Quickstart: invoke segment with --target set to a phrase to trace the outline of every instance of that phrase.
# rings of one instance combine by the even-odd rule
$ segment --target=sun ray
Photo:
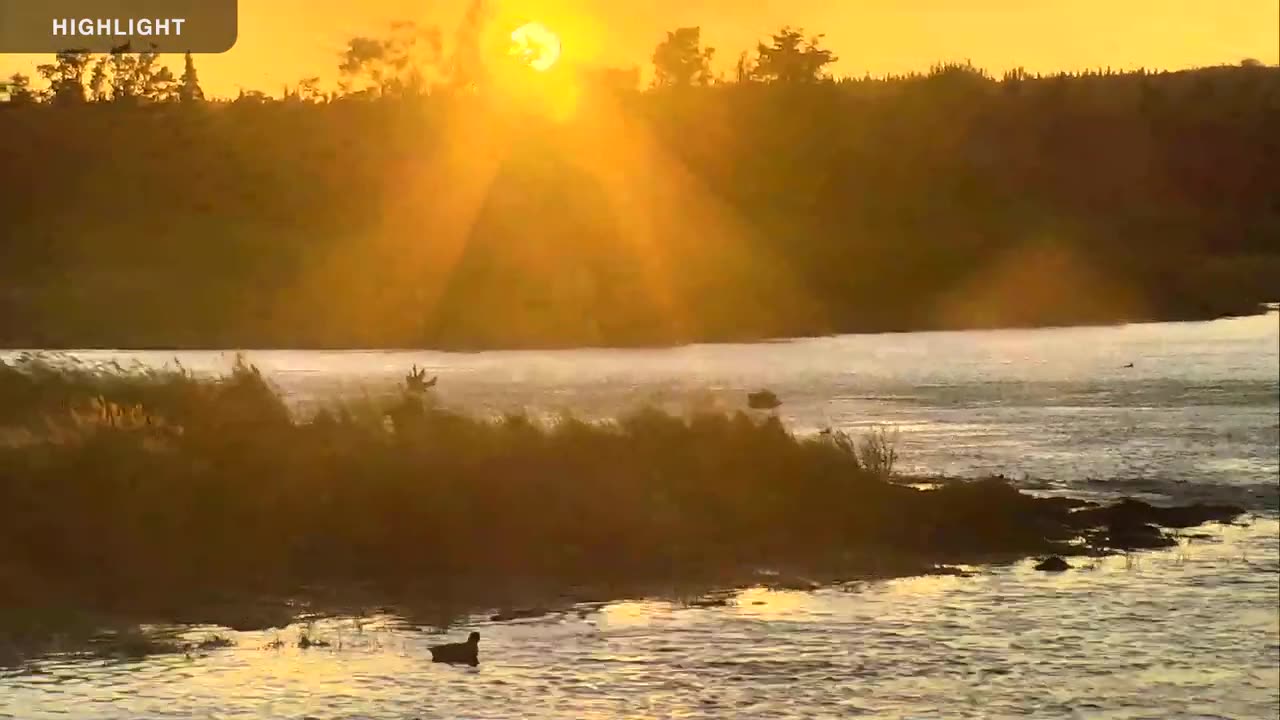
[[[651,128],[610,93],[594,93],[589,108],[575,122],[576,149],[571,153],[572,161],[588,173],[602,186],[626,250],[630,253],[656,311],[663,313],[675,337],[704,336],[710,328],[697,326],[708,321],[702,303],[721,289],[729,292],[744,303],[726,302],[724,310],[728,317],[739,311],[781,315],[801,309],[819,325],[826,324],[825,312],[793,274],[758,241],[751,228],[723,199],[716,196],[682,159],[673,155]],[[707,278],[718,278],[731,285],[719,289],[706,286]],[[732,286],[747,279],[759,280],[759,286]]]
[[[443,139],[422,146],[389,171],[397,191],[388,195],[374,223],[352,231],[323,250],[317,248],[314,258],[291,284],[278,293],[275,314],[289,318],[296,332],[314,342],[326,342],[325,331],[334,326],[364,329],[364,346],[403,342],[409,338],[426,341],[441,303],[449,291],[455,270],[466,254],[473,227],[508,151],[508,133],[501,118],[465,106],[454,109],[438,131]]]

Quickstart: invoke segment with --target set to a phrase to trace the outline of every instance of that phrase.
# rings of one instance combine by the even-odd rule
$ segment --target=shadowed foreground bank
[[[823,578],[853,574],[898,575],[929,571],[940,563],[968,563],[1052,553],[1081,554],[1174,544],[1159,527],[1184,527],[1240,515],[1238,508],[1199,506],[1161,510],[1132,500],[1104,508],[1074,499],[1031,497],[996,479],[918,490],[889,475],[891,460],[882,435],[855,440],[838,433],[798,439],[771,416],[695,414],[684,419],[645,409],[604,424],[566,418],[546,426],[521,415],[483,420],[436,408],[424,394],[407,392],[379,407],[373,400],[295,419],[255,369],[242,364],[224,378],[201,379],[182,372],[96,373],[80,368],[56,368],[28,359],[0,367],[0,609],[15,622],[0,622],[0,638],[34,632],[33,612],[47,618],[64,609],[151,620],[205,621],[243,627],[270,623],[246,609],[245,599],[291,597],[317,602],[356,598],[362,603],[425,606],[506,601],[517,593],[556,595],[629,592],[653,583],[737,583],[761,566]]]

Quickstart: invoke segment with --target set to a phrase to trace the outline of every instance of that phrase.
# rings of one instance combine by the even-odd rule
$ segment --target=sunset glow
[[[1121,4],[1090,0],[948,6],[932,0],[874,0],[863,3],[834,3],[824,0],[743,4],[717,0],[695,3],[662,0],[640,4],[594,2],[586,0],[509,0],[494,5],[502,15],[535,18],[571,47],[573,64],[612,67],[646,66],[654,45],[672,27],[701,25],[706,44],[716,48],[715,71],[730,73],[740,51],[750,51],[768,32],[788,23],[825,36],[828,46],[845,51],[832,69],[838,75],[862,76],[927,70],[935,62],[966,59],[997,74],[1017,66],[1033,72],[1079,71],[1101,67],[1175,69],[1240,61],[1249,56],[1270,64],[1280,62],[1280,6],[1270,0],[1238,0],[1227,4],[1200,0],[1134,0]],[[240,0],[239,36],[232,51],[202,58],[202,81],[210,94],[235,97],[239,87],[269,91],[306,76],[319,75],[323,86],[337,82],[334,53],[353,34],[377,34],[393,20],[408,20],[452,32],[467,6],[466,0],[444,0],[426,5],[418,0],[377,0],[367,3],[290,0]],[[16,55],[0,58],[0,71],[34,74],[39,57]],[[500,38],[506,46],[509,27]]]
[[[560,38],[545,26],[539,23],[533,22],[521,26],[512,32],[510,54],[529,67],[540,72],[549,71],[560,58],[562,50]]]
[[[1275,152],[1280,76],[1280,0],[764,0],[437,0],[165,0],[164,17],[138,0],[0,0],[0,163],[13,178],[0,198],[0,719],[14,717],[456,717],[578,719],[894,716],[1130,716],[1277,717],[1280,573],[1280,296],[1280,152]]]

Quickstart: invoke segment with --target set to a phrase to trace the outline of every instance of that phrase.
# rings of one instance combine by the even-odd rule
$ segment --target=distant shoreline
[[[935,326],[871,329],[845,328],[823,333],[769,336],[686,338],[665,341],[597,344],[553,343],[508,345],[498,344],[461,344],[439,343],[430,346],[382,345],[359,345],[338,343],[278,344],[255,342],[237,342],[233,339],[222,342],[162,342],[136,343],[127,341],[128,333],[124,333],[120,342],[102,342],[94,344],[79,342],[23,342],[0,337],[0,352],[41,352],[108,351],[137,352],[242,350],[247,351],[350,351],[375,350],[393,352],[413,352],[418,351],[467,353],[513,351],[550,351],[608,349],[617,350],[668,349],[696,345],[779,343],[847,335],[878,335],[920,333],[934,333],[1119,327],[1129,325],[1208,321],[1265,315],[1280,310],[1280,303],[1260,302],[1244,308],[1204,313],[1094,321],[977,325]]]

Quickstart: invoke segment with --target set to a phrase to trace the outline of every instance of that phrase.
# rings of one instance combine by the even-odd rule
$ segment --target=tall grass
[[[868,472],[881,477],[888,477],[892,475],[897,461],[897,448],[899,433],[898,428],[890,428],[883,426],[876,426],[866,433],[857,444],[857,456],[863,468]]]
[[[239,355],[229,375],[222,377],[199,377],[185,368],[175,359],[172,366],[160,369],[142,366],[126,367],[115,361],[99,365],[91,365],[70,356],[24,354],[9,362],[0,361],[0,425],[29,427],[58,422],[87,409],[92,413],[121,410],[144,411],[151,418],[162,418],[183,426],[199,426],[206,422],[243,424],[255,420],[278,423],[287,420],[288,412],[284,403],[262,378],[259,371]]]

